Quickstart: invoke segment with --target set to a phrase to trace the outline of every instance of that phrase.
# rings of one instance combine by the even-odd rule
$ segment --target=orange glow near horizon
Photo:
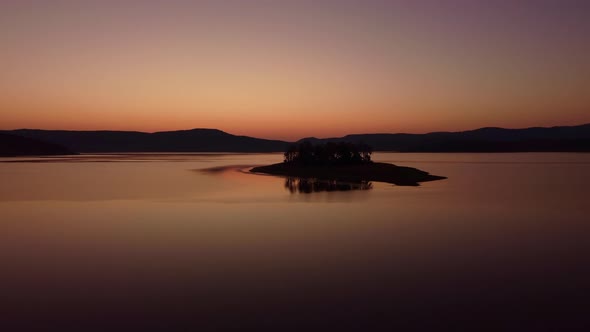
[[[255,0],[248,6],[205,1],[195,4],[173,1],[164,5],[151,3],[89,4],[76,3],[53,5],[42,2],[27,6],[16,2],[0,5],[0,39],[4,48],[0,65],[4,74],[0,84],[0,129],[135,130],[148,132],[197,128],[214,128],[240,135],[289,140],[310,136],[327,137],[354,133],[456,131],[488,126],[515,127],[572,125],[590,122],[590,46],[586,41],[590,23],[579,16],[584,9],[565,5],[559,11],[539,5],[477,4],[455,1],[467,15],[458,17],[452,6],[371,1],[354,4],[345,0],[335,5],[286,1],[274,4]]]

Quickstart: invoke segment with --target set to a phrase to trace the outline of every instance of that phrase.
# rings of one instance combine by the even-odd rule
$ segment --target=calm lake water
[[[375,153],[373,160],[414,167],[449,178],[409,188],[374,182],[367,190],[300,192],[280,177],[248,174],[249,167],[282,161],[282,154],[168,154],[86,155],[58,158],[0,158],[0,322],[13,330],[65,326],[81,330],[143,327],[167,329],[187,323],[221,329],[254,325],[307,331],[310,326],[368,330],[408,323],[412,326],[451,327],[458,323],[503,329],[535,326],[536,330],[584,329],[590,306],[590,154],[415,154]]]

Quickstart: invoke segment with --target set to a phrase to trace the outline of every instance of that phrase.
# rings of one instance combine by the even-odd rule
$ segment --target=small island
[[[417,186],[421,182],[445,179],[445,177],[432,175],[424,171],[409,167],[398,166],[393,164],[372,162],[371,158],[372,150],[368,145],[341,142],[337,143],[332,142],[314,145],[308,141],[292,146],[284,153],[284,161],[280,163],[252,168],[249,172],[291,177],[321,179],[335,181],[359,183],[370,181],[385,182],[402,186]]]

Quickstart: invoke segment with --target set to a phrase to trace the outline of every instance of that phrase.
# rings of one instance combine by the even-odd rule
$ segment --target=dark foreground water
[[[417,187],[401,187],[380,183],[358,185],[316,184],[246,173],[249,166],[279,162],[281,154],[106,155],[59,158],[0,159],[0,331],[69,330],[149,330],[172,331],[191,324],[190,331],[265,328],[277,331],[294,330],[448,330],[468,328],[472,330],[562,331],[590,329],[590,154],[377,154],[373,159],[418,168],[449,178]]]

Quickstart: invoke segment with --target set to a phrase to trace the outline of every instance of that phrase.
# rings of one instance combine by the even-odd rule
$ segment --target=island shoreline
[[[422,182],[436,181],[446,179],[444,176],[431,175],[430,173],[414,168],[385,163],[375,162],[357,165],[298,165],[285,162],[264,166],[253,167],[249,172],[287,177],[312,178],[326,180],[332,180],[346,182],[360,182],[369,181],[390,183],[401,186],[417,186]]]

